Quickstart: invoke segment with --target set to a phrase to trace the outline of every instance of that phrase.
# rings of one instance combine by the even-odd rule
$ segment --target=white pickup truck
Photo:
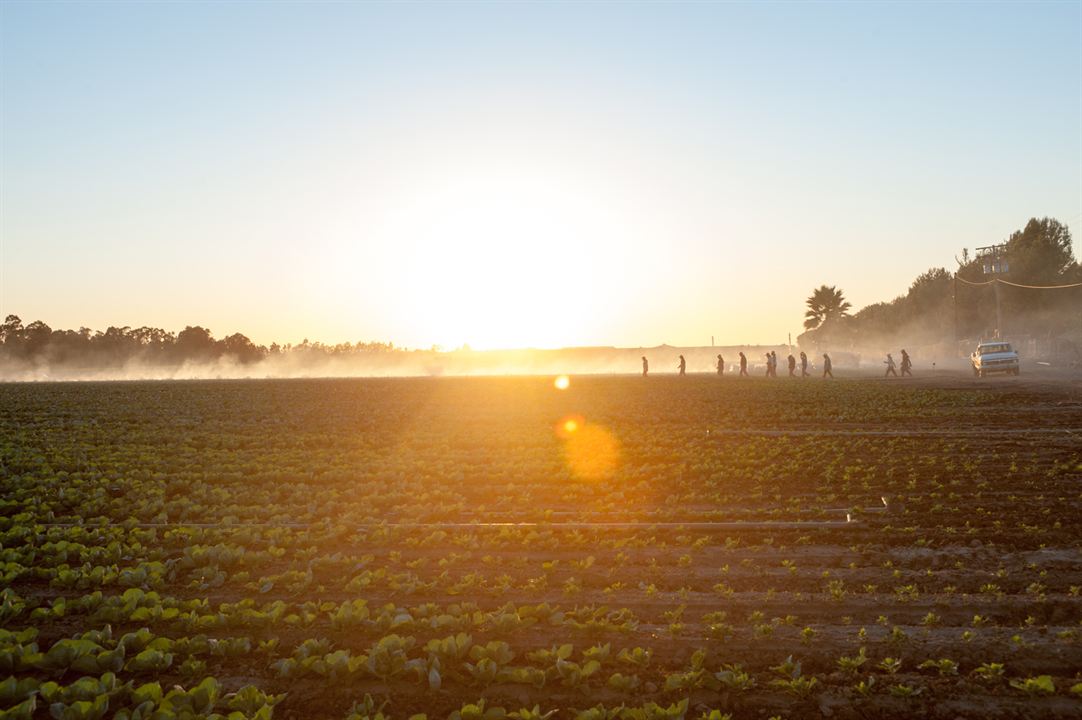
[[[983,377],[988,374],[999,372],[1017,375],[1019,374],[1019,355],[1011,346],[1009,342],[1001,341],[989,341],[979,343],[976,350],[971,354],[971,362],[974,375],[978,377]]]

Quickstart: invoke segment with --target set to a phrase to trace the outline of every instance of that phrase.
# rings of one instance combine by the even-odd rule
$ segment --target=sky
[[[382,341],[415,348],[699,345],[782,342],[801,331],[805,298],[821,283],[840,287],[855,308],[904,294],[914,277],[931,267],[953,268],[961,249],[999,243],[1033,216],[1059,218],[1078,236],[1082,225],[1082,3],[586,3],[4,2],[0,2],[0,312],[62,328],[203,325],[219,337],[241,331],[258,343]]]

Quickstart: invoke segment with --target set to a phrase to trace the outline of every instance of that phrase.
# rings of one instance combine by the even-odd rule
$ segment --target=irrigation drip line
[[[889,512],[890,508],[886,498],[882,498],[883,505],[856,508],[852,507],[783,509],[788,512],[845,513],[847,519],[832,521],[781,521],[759,520],[723,521],[703,520],[665,520],[661,521],[639,520],[629,521],[579,520],[551,522],[547,520],[522,521],[510,520],[516,513],[502,513],[508,520],[496,521],[464,520],[452,521],[387,521],[372,523],[362,523],[354,527],[369,529],[376,528],[468,528],[543,527],[547,529],[580,528],[620,528],[686,527],[709,528],[762,526],[777,527],[807,527],[843,525],[858,522],[851,514],[873,514]],[[264,527],[279,528],[302,528],[319,527],[319,523],[133,523],[132,528],[163,528],[186,527],[209,529]],[[124,524],[41,523],[38,527],[78,527],[102,529]],[[605,514],[599,511],[587,511],[580,513],[569,511],[554,511],[555,515],[590,514]],[[648,517],[663,511],[640,511],[638,515]],[[483,514],[492,515],[502,514],[497,511],[490,511]],[[764,508],[748,508],[753,511],[760,511]],[[695,514],[702,515],[701,509]]]
[[[793,429],[747,429],[733,428],[711,429],[710,435],[750,435],[773,436],[876,436],[899,437],[978,437],[994,435],[1067,434],[1082,433],[1082,428],[1004,428],[972,429],[880,430],[857,430],[837,429],[815,430]]]
[[[611,529],[651,529],[655,528],[672,529],[684,528],[689,529],[731,529],[839,527],[859,524],[858,520],[839,520],[835,521],[767,521],[671,522],[578,522],[556,523],[534,522],[496,522],[474,523],[436,522],[432,523],[418,522],[363,524],[355,527],[366,529],[390,528],[452,528],[456,529],[497,528],[592,529],[596,528]]]
[[[303,529],[320,526],[320,523],[190,523],[186,522],[162,523],[136,523],[130,524],[122,522],[115,523],[35,523],[33,527],[50,528],[66,528],[105,529],[117,527],[129,527],[142,529],[165,528],[197,528],[201,529],[246,528],[299,528]]]
[[[752,505],[732,505],[726,504],[724,510],[716,508],[687,511],[688,515],[705,515],[726,512],[760,512],[774,510],[779,510],[789,513],[853,512],[855,506],[822,508],[792,508],[784,506]],[[640,510],[624,513],[599,510],[552,510],[545,513],[549,516],[577,516],[581,517],[598,516],[632,516],[636,517],[671,516],[667,511],[657,510]],[[475,517],[496,516],[512,518],[532,515],[528,512],[475,511],[468,514]],[[885,506],[859,507],[858,512],[881,512],[885,510]]]
[[[858,519],[826,521],[711,521],[617,522],[597,522],[583,521],[554,523],[538,521],[510,522],[395,522],[361,523],[352,527],[365,530],[393,528],[473,529],[504,528],[520,529],[539,528],[552,530],[563,529],[655,529],[740,529],[801,528],[840,527],[862,524]],[[290,523],[286,524],[260,523],[137,523],[132,526],[140,529],[163,528],[239,529],[254,527],[293,528],[305,528],[318,527],[320,523]],[[89,529],[107,529],[116,525],[92,525],[72,523],[44,523],[36,526],[46,528],[79,527]]]

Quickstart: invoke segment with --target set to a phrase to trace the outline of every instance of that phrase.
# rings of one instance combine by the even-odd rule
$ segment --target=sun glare
[[[559,390],[566,390],[570,385],[570,378],[566,375],[559,375],[554,381],[554,387]]]
[[[576,187],[572,168],[545,167],[530,169],[489,165],[458,172],[447,171],[410,190],[409,200],[389,211],[379,232],[380,242],[403,253],[411,268],[408,289],[400,301],[409,307],[409,316],[423,319],[416,331],[449,349],[465,344],[477,349],[564,347],[584,343],[597,332],[593,325],[604,320],[598,317],[596,265],[606,261],[600,248],[606,238],[628,236],[622,220],[587,190]]]
[[[554,428],[556,435],[562,439],[566,440],[578,431],[585,425],[585,421],[583,417],[579,415],[568,415],[559,421]]]
[[[570,470],[577,477],[589,480],[598,480],[611,476],[616,468],[619,455],[618,444],[613,434],[604,428],[591,424],[583,426],[569,436],[565,443],[565,459]]]

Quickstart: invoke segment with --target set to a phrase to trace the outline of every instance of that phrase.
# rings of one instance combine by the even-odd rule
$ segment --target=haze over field
[[[840,286],[855,308],[903,294],[913,278],[933,265],[952,269],[959,249],[999,243],[1031,217],[1056,217],[1070,227],[1082,220],[1082,7],[1078,3],[970,4],[567,4],[3,3],[0,9],[0,314],[45,321],[55,328],[182,327],[197,322],[223,337],[241,331],[257,344],[375,340],[412,348],[702,345],[781,342],[800,331],[804,300],[820,282]]]
[[[1009,2],[641,0],[0,0],[0,720],[751,720],[1038,720],[1082,717],[1082,248],[1082,0]]]

